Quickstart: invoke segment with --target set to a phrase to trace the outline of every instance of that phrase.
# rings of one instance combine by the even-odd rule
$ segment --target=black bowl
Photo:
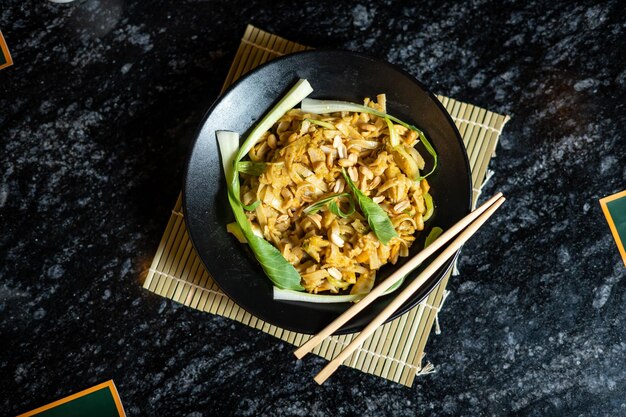
[[[437,171],[429,177],[431,192],[436,205],[435,214],[410,250],[411,257],[423,248],[425,237],[432,226],[440,226],[445,230],[467,214],[471,207],[471,174],[465,149],[460,135],[449,115],[434,95],[408,73],[393,65],[359,53],[333,50],[317,50],[293,54],[273,60],[245,75],[216,100],[204,118],[189,156],[184,182],[184,210],[187,227],[196,250],[210,274],[225,293],[248,312],[276,326],[303,333],[316,333],[349,307],[349,303],[316,304],[273,300],[271,283],[246,245],[240,243],[226,231],[226,225],[234,220],[229,204],[215,134],[215,130],[232,130],[244,136],[299,78],[307,78],[315,90],[310,97],[361,102],[364,97],[374,97],[381,92],[386,94],[389,113],[423,130],[437,151],[440,161]],[[362,330],[372,318],[386,306],[394,295],[379,298],[337,333],[348,333]],[[443,277],[452,264],[452,259],[394,314],[394,318],[404,313],[424,299]],[[378,273],[379,280],[386,277],[409,258],[403,258],[395,265],[385,265]],[[419,268],[405,280],[402,289],[419,273]],[[428,160],[428,154],[421,148],[420,152]]]

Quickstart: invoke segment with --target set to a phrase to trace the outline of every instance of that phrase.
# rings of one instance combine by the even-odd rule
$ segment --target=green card
[[[0,32],[0,69],[2,69],[9,66],[13,64],[13,62],[6,43],[1,31]]]
[[[626,252],[625,248],[626,240],[626,190],[616,194],[600,199],[600,203],[619,251],[626,267]]]
[[[16,417],[28,417],[32,416],[43,417],[125,417],[125,413],[123,409],[115,386],[112,380],[106,382],[62,399],[24,414],[20,415]]]

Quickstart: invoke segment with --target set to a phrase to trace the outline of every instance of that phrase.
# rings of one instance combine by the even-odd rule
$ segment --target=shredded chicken
[[[302,276],[302,285],[309,293],[369,292],[374,285],[377,269],[390,262],[395,265],[399,257],[407,257],[417,231],[423,230],[426,207],[423,195],[430,188],[426,179],[416,182],[410,178],[390,143],[389,129],[385,119],[365,113],[342,112],[325,115],[304,114],[297,108],[286,113],[249,152],[250,160],[268,163],[265,172],[259,177],[242,174],[241,199],[245,205],[260,201],[256,209],[246,213],[254,229],[261,231],[265,239],[272,243]],[[386,245],[382,244],[371,230],[366,219],[359,210],[344,218],[333,214],[326,205],[318,213],[306,215],[304,209],[319,200],[334,194],[351,191],[342,175],[342,167],[358,188],[386,211],[398,235]],[[392,126],[400,136],[401,144],[420,169],[424,168],[424,161],[414,148],[419,138],[413,131],[396,124]],[[364,99],[365,105],[385,112],[385,96],[379,95],[376,102]],[[332,124],[334,128],[323,127],[310,120],[317,120]],[[347,200],[339,198],[338,203],[342,211],[348,206]]]

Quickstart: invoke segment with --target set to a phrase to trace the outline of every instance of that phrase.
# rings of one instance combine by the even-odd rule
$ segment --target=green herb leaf
[[[342,218],[346,218],[352,215],[355,211],[355,206],[354,201],[351,197],[349,198],[348,199],[349,203],[349,207],[347,212],[343,212],[339,206],[336,201],[331,201],[329,204],[329,211],[334,214]]]
[[[317,213],[320,209],[326,205],[328,205],[330,212],[340,217],[345,218],[351,216],[355,211],[355,205],[354,201],[352,197],[349,193],[343,192],[345,193],[333,194],[327,197],[321,199],[307,207],[303,211],[304,214],[313,214]],[[347,212],[342,212],[336,200],[340,198],[347,198],[349,205]]]
[[[283,289],[296,290],[301,290],[305,289],[300,284],[301,279],[300,275],[295,269],[282,255],[274,246],[265,240],[255,235],[250,236],[246,236],[249,244],[254,253],[256,258],[259,262],[267,275],[275,286]]]
[[[439,227],[433,227],[428,235],[425,240],[424,248],[428,247],[431,244],[443,233],[443,229]]]
[[[303,213],[308,215],[309,214],[314,214],[316,213],[327,204],[337,198],[337,197],[346,195],[348,193],[342,193],[340,194],[333,194],[327,197],[321,199],[312,204],[304,209],[303,208]]]
[[[361,210],[367,219],[369,225],[379,240],[385,245],[393,238],[397,236],[397,234],[386,212],[377,204],[359,190],[347,174],[345,170],[342,167],[342,173],[347,183],[351,189]]]

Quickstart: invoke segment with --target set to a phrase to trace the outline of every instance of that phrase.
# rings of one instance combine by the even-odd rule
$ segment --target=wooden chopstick
[[[427,279],[439,269],[487,220],[498,208],[506,199],[501,196],[477,218],[467,226],[467,227],[440,255],[399,294],[385,308],[382,312],[375,317],[355,339],[336,357],[325,366],[314,378],[317,383],[321,385],[326,379],[332,375],[335,371],[364,341],[368,337],[390,316],[404,303],[412,296],[414,292],[422,286]]]
[[[372,302],[380,296],[401,277],[405,276],[422,263],[483,213],[501,197],[503,193],[497,193],[482,205],[478,208],[474,210],[454,225],[440,236],[426,248],[421,251],[387,278],[376,286],[369,294],[357,303],[353,305],[318,333],[303,344],[293,353],[300,359],[312,350],[326,338],[332,334]]]

